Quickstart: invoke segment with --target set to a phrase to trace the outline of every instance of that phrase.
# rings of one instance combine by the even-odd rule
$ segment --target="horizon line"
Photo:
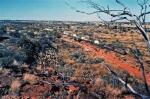
[[[36,19],[0,19],[0,21],[56,21],[60,22],[58,21],[63,22],[101,22],[103,21],[90,20],[53,20],[41,19],[43,20],[39,19],[40,20]]]

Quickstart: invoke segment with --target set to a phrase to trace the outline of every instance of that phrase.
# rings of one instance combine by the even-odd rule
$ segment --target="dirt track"
[[[76,44],[81,46],[82,47],[84,51],[86,51],[90,52],[90,54],[95,56],[96,57],[100,57],[104,59],[106,63],[110,64],[114,67],[116,67],[122,69],[126,71],[131,75],[139,79],[143,78],[142,77],[142,74],[138,67],[135,66],[135,61],[131,59],[133,58],[129,57],[126,57],[127,60],[129,60],[129,62],[125,61],[124,60],[119,58],[114,52],[107,52],[107,54],[105,49],[103,49],[99,48],[94,45],[91,44],[86,42],[79,42],[66,38],[63,39],[63,40],[71,43],[76,45]],[[147,73],[146,76],[148,84],[150,85],[150,73]]]

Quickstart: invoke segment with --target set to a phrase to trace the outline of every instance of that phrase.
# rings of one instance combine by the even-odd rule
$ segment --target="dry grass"
[[[11,88],[12,92],[18,92],[19,91],[21,86],[21,82],[18,80],[14,80],[11,84]]]
[[[106,87],[106,91],[112,95],[112,96],[116,97],[122,94],[122,90],[117,88],[113,88],[111,85],[107,85]]]
[[[43,66],[41,65],[37,65],[36,70],[39,71],[43,71]]]
[[[10,72],[10,71],[11,70],[7,69],[0,67],[0,74],[6,74]]]
[[[96,78],[94,84],[95,86],[100,87],[98,86],[103,86],[104,85],[104,81],[102,79],[98,78]]]
[[[38,77],[32,74],[24,74],[23,79],[25,81],[31,84],[34,84],[38,82]]]

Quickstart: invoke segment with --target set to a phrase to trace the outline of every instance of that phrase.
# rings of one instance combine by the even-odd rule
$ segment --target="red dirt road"
[[[133,76],[137,77],[138,78],[142,78],[142,74],[140,70],[135,66],[134,65],[134,61],[133,64],[129,63],[128,63],[125,61],[119,58],[115,55],[116,54],[112,52],[108,52],[106,53],[104,49],[97,48],[94,46],[88,43],[85,43],[85,41],[82,45],[82,47],[86,50],[90,51],[91,53],[92,54],[93,54],[98,57],[99,57],[99,56],[105,60],[105,62],[111,64],[113,66],[117,66],[117,67],[127,71],[129,71],[127,72]],[[146,76],[149,86],[150,84],[150,74],[149,72]]]
[[[120,59],[114,52],[107,52],[107,54],[105,49],[103,49],[99,48],[94,45],[91,44],[86,42],[81,42],[81,43],[68,39],[64,39],[65,41],[75,44],[79,45],[84,49],[82,50],[90,52],[90,54],[95,56],[96,57],[100,57],[104,59],[106,63],[110,64],[114,67],[116,67],[122,69],[126,71],[131,75],[137,78],[141,78],[140,79],[142,78],[142,74],[138,67],[137,67],[134,65],[135,61],[133,60],[132,62],[132,58],[128,57],[127,60],[131,61],[130,62],[129,64],[128,62],[123,60],[124,59]],[[150,71],[147,75],[146,73],[146,78],[149,85],[150,85]]]

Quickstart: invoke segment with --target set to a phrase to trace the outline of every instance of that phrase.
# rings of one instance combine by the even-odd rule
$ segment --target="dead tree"
[[[99,14],[102,13],[106,14],[112,17],[112,18],[111,22],[115,22],[121,20],[125,20],[129,21],[129,22],[134,24],[143,36],[146,42],[149,49],[150,49],[150,44],[149,37],[147,33],[147,32],[144,27],[146,27],[146,15],[150,14],[150,11],[147,11],[148,7],[150,7],[150,5],[148,5],[148,0],[141,0],[144,2],[140,3],[139,0],[137,0],[138,4],[138,6],[139,4],[141,8],[141,12],[140,15],[135,15],[137,14],[132,13],[132,11],[130,11],[130,9],[123,4],[120,0],[116,0],[116,3],[122,6],[122,9],[116,10],[115,8],[114,10],[109,8],[109,7],[108,5],[106,9],[104,6],[103,6],[96,3],[91,0],[83,0],[85,1],[81,1],[87,3],[89,6],[95,9],[95,11],[91,12],[86,12],[79,10],[78,10],[73,7],[70,8],[77,10],[75,11],[81,13],[82,13],[90,15],[95,14],[97,14],[97,16],[101,19],[102,19],[100,15]],[[106,21],[102,20],[106,23],[106,22],[109,23]]]
[[[79,10],[73,7],[70,8],[73,8],[77,12],[89,15],[96,14],[101,19],[102,15],[100,14],[105,14],[110,16],[111,18],[111,22],[115,22],[125,20],[130,23],[135,25],[136,27],[140,32],[144,39],[146,44],[148,49],[150,54],[150,40],[147,32],[146,25],[146,16],[150,14],[150,11],[147,11],[149,7],[150,8],[149,0],[141,0],[141,3],[140,0],[137,0],[137,4],[140,6],[141,10],[139,15],[133,13],[125,4],[120,1],[122,0],[115,0],[116,4],[120,5],[121,7],[121,9],[111,9],[109,6],[105,7],[102,5],[98,4],[92,0],[83,0],[80,2],[86,3],[92,8],[95,10],[91,12],[87,12]],[[145,88],[148,94],[150,95],[150,93],[147,82],[146,78],[145,69],[142,61],[141,60],[140,55],[139,57],[136,51],[135,52],[135,56],[140,64],[142,72],[143,79],[144,79]],[[125,85],[127,83],[124,81],[119,77],[118,77],[116,73],[111,70],[108,66],[106,66],[107,70],[117,78],[121,83]],[[127,85],[127,87],[132,93],[141,97],[142,99],[146,99],[148,97],[143,95],[142,95],[136,92],[131,86]],[[104,20],[105,24],[108,24],[109,22]]]

